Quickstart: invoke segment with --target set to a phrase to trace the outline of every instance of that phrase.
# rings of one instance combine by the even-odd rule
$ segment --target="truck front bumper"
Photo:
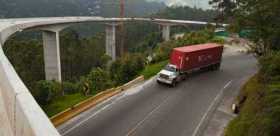
[[[157,80],[157,82],[168,84],[172,85],[170,84],[172,84],[172,80],[169,80],[158,77]]]

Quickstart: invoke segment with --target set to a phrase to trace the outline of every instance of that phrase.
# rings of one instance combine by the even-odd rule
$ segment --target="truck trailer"
[[[203,44],[187,46],[176,48],[174,48],[170,56],[169,64],[162,70],[159,73],[157,77],[157,82],[159,83],[171,84],[174,88],[178,82],[187,78],[188,75],[193,72],[196,71],[203,69],[212,70],[218,70],[220,67],[222,59],[223,50],[223,46],[215,43],[205,43],[207,44]]]

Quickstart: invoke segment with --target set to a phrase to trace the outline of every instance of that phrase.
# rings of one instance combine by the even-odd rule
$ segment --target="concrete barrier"
[[[62,124],[76,116],[85,111],[93,107],[109,98],[118,94],[127,89],[132,87],[140,82],[144,81],[144,76],[140,76],[135,79],[127,83],[122,86],[116,88],[112,88],[102,92],[80,103],[73,106],[74,107],[69,108],[62,112],[50,118],[52,122],[56,127]]]
[[[18,76],[14,69],[3,52],[1,44],[0,45],[0,103],[0,118],[1,122],[0,129],[0,134],[6,135],[23,136],[59,136],[59,134],[51,123],[48,118],[43,111],[39,106],[32,96],[27,88]]]

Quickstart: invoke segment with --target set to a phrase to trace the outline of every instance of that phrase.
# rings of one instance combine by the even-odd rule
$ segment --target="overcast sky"
[[[169,5],[189,5],[187,6],[193,7],[195,6],[199,8],[208,9],[212,7],[210,6],[209,6],[208,2],[210,1],[208,0],[147,0],[150,1],[156,1],[165,2],[167,5],[171,6]]]

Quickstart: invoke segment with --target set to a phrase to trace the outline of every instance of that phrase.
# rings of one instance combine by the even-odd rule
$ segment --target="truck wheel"
[[[182,79],[184,82],[187,78],[187,74],[184,74],[182,78]]]
[[[216,71],[214,70],[219,70],[220,68],[220,64],[216,64],[211,66],[211,70]]]
[[[175,79],[172,83],[172,87],[176,87],[176,83],[177,84]]]
[[[216,69],[216,64],[214,65],[212,65],[208,67],[208,70],[213,71],[217,70]]]
[[[215,65],[215,70],[219,70],[220,68],[220,63],[219,63]]]
[[[161,84],[161,82],[157,80],[157,83],[160,84]]]

